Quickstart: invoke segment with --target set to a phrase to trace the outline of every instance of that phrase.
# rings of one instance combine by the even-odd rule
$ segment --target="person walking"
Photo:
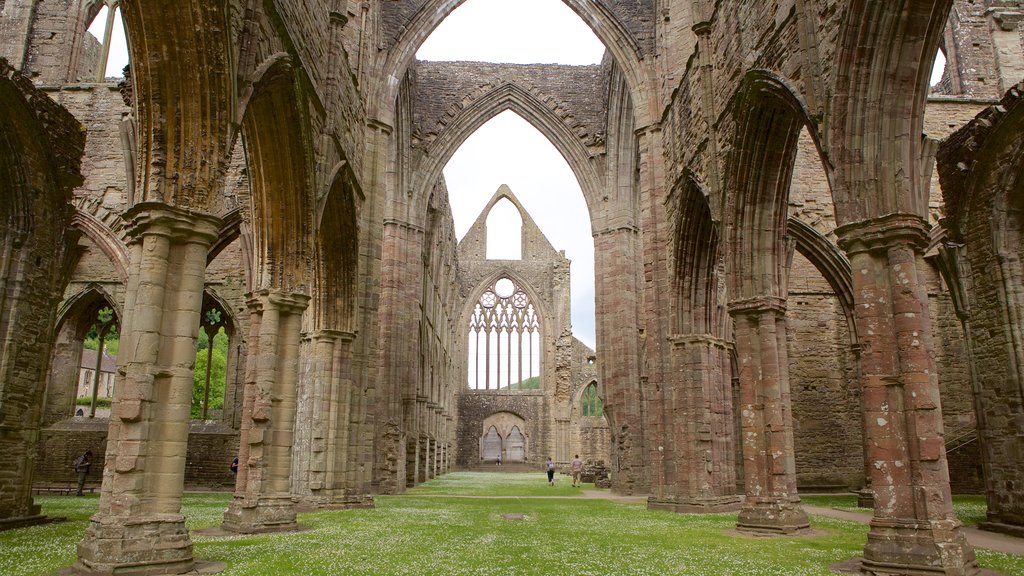
[[[581,485],[580,480],[583,468],[583,462],[577,454],[571,464],[571,468],[570,469],[573,481],[572,487],[578,487]]]
[[[92,454],[91,450],[86,450],[85,453],[80,456],[74,461],[73,468],[77,475],[77,489],[76,496],[83,496],[84,485],[91,465],[91,460]]]
[[[546,464],[547,478],[550,485],[554,486],[554,481],[555,465],[553,461],[550,456],[547,459]]]

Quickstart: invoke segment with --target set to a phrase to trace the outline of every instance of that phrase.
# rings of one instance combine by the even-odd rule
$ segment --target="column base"
[[[24,516],[0,519],[0,532],[10,530],[46,524],[50,523],[67,521],[66,517],[40,515]]]
[[[864,487],[856,492],[858,501],[857,506],[860,508],[874,509],[874,493],[872,489],[868,487]]]
[[[967,542],[958,522],[954,520],[929,522],[910,519],[904,520],[876,519],[871,521],[862,567],[862,573],[877,576],[899,575],[920,576],[942,575],[947,576],[971,576],[980,574],[973,549]]]
[[[1024,526],[1006,523],[985,521],[976,525],[980,529],[993,532],[1002,533],[1020,538],[1024,538]]]
[[[886,576],[893,575],[901,575],[909,574],[915,576],[923,573],[917,572],[908,572],[900,568],[894,568],[895,572],[876,572],[870,571],[864,566],[863,558],[856,558],[829,566],[832,573],[852,575],[855,576],[879,576],[883,574]],[[975,571],[966,573],[970,576],[1003,576],[1003,574],[998,572],[986,569],[979,569]],[[926,572],[925,574],[932,576],[939,574],[945,575],[945,572]]]
[[[296,507],[296,512],[307,512],[358,509],[371,509],[375,507],[375,503],[372,495],[340,495],[333,498],[327,497],[312,499],[306,499],[298,503]]]
[[[116,574],[120,576],[139,576],[183,574],[192,571],[195,567],[191,540],[182,515],[177,513],[143,518],[93,517],[83,539],[78,545],[78,561],[70,570],[71,574],[86,576],[104,576]]]
[[[273,532],[294,531],[299,529],[296,519],[296,507],[290,497],[262,497],[252,500],[237,497],[230,502],[228,509],[225,512],[221,528],[226,531],[241,534],[253,534]]]
[[[648,510],[662,510],[677,513],[695,514],[724,513],[734,512],[740,510],[742,506],[742,498],[737,495],[701,498],[690,498],[676,499],[672,497],[657,498],[652,496],[648,498],[647,505]]]
[[[763,534],[793,534],[810,528],[808,517],[801,507],[798,499],[794,501],[783,499],[757,500],[748,498],[738,514],[737,528],[739,531]]]

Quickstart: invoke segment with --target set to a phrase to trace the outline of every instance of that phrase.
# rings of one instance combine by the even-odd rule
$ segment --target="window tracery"
[[[484,290],[475,306],[469,322],[468,363],[469,388],[488,390],[493,389],[519,390],[539,388],[540,362],[540,324],[536,309],[526,292],[508,277],[502,277]]]

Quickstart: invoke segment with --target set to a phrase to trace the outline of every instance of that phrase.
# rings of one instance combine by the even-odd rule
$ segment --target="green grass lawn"
[[[964,525],[972,526],[985,521],[987,505],[984,496],[974,495],[954,495],[953,500],[954,511]],[[857,507],[857,499],[856,495],[837,494],[835,495],[801,496],[801,500],[809,505],[834,508],[851,511],[868,512],[871,510]]]
[[[593,490],[594,484],[583,484],[582,488],[571,487],[572,480],[570,476],[555,474],[555,486],[548,485],[545,471],[538,471],[533,473],[472,472],[453,472],[421,484],[407,491],[408,495],[425,495],[500,496],[547,496],[570,497],[581,496],[584,489]]]
[[[410,496],[378,497],[376,509],[300,514],[300,522],[312,529],[300,533],[222,538],[194,536],[196,558],[228,562],[226,576],[379,574],[384,575],[450,574],[455,575],[563,574],[570,575],[685,575],[782,576],[829,575],[828,565],[861,555],[868,526],[813,516],[812,523],[824,535],[810,538],[751,538],[734,534],[735,514],[691,516],[645,510],[644,505],[630,505],[602,500],[570,499],[475,499]],[[49,496],[39,498],[45,513],[69,516],[69,522],[0,533],[0,574],[7,576],[47,575],[74,562],[76,544],[99,499]],[[536,489],[520,475],[497,476],[486,472],[487,481],[474,475],[439,479],[417,490],[453,490],[460,484],[491,495],[526,495]],[[187,494],[183,506],[191,528],[217,526],[229,494]],[[979,551],[980,563],[1009,575],[1024,575],[1024,558]],[[524,513],[525,520],[511,521],[501,518],[504,513]],[[549,488],[541,477],[541,488]]]

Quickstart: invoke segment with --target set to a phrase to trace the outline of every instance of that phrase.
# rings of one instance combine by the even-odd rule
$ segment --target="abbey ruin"
[[[952,491],[986,494],[988,530],[1024,536],[1024,3],[1019,0],[564,0],[608,48],[601,64],[588,66],[417,61],[415,51],[461,0],[0,0],[0,454],[0,529],[45,522],[31,490],[63,476],[74,457],[91,446],[102,477],[99,510],[77,546],[78,574],[181,574],[197,562],[180,505],[185,486],[235,490],[221,527],[237,534],[293,529],[297,510],[360,508],[446,472],[497,461],[567,465],[576,452],[607,465],[616,494],[648,495],[649,508],[684,513],[738,511],[738,530],[788,535],[809,527],[800,492],[857,490],[874,511],[861,568],[865,574],[975,575],[978,565],[951,506]],[[596,349],[574,339],[568,309],[569,263],[507,188],[479,192],[515,206],[522,219],[521,260],[486,258],[486,209],[463,240],[457,240],[442,169],[462,143],[487,121],[508,110],[527,120],[555,145],[579,181],[589,212],[595,255]],[[121,78],[105,78],[114,12],[122,15],[131,62]],[[119,351],[105,369],[108,334],[117,334]],[[940,83],[929,82],[937,53],[946,61]],[[108,22],[99,37],[87,31],[101,13]],[[237,477],[226,469],[237,454]]]

